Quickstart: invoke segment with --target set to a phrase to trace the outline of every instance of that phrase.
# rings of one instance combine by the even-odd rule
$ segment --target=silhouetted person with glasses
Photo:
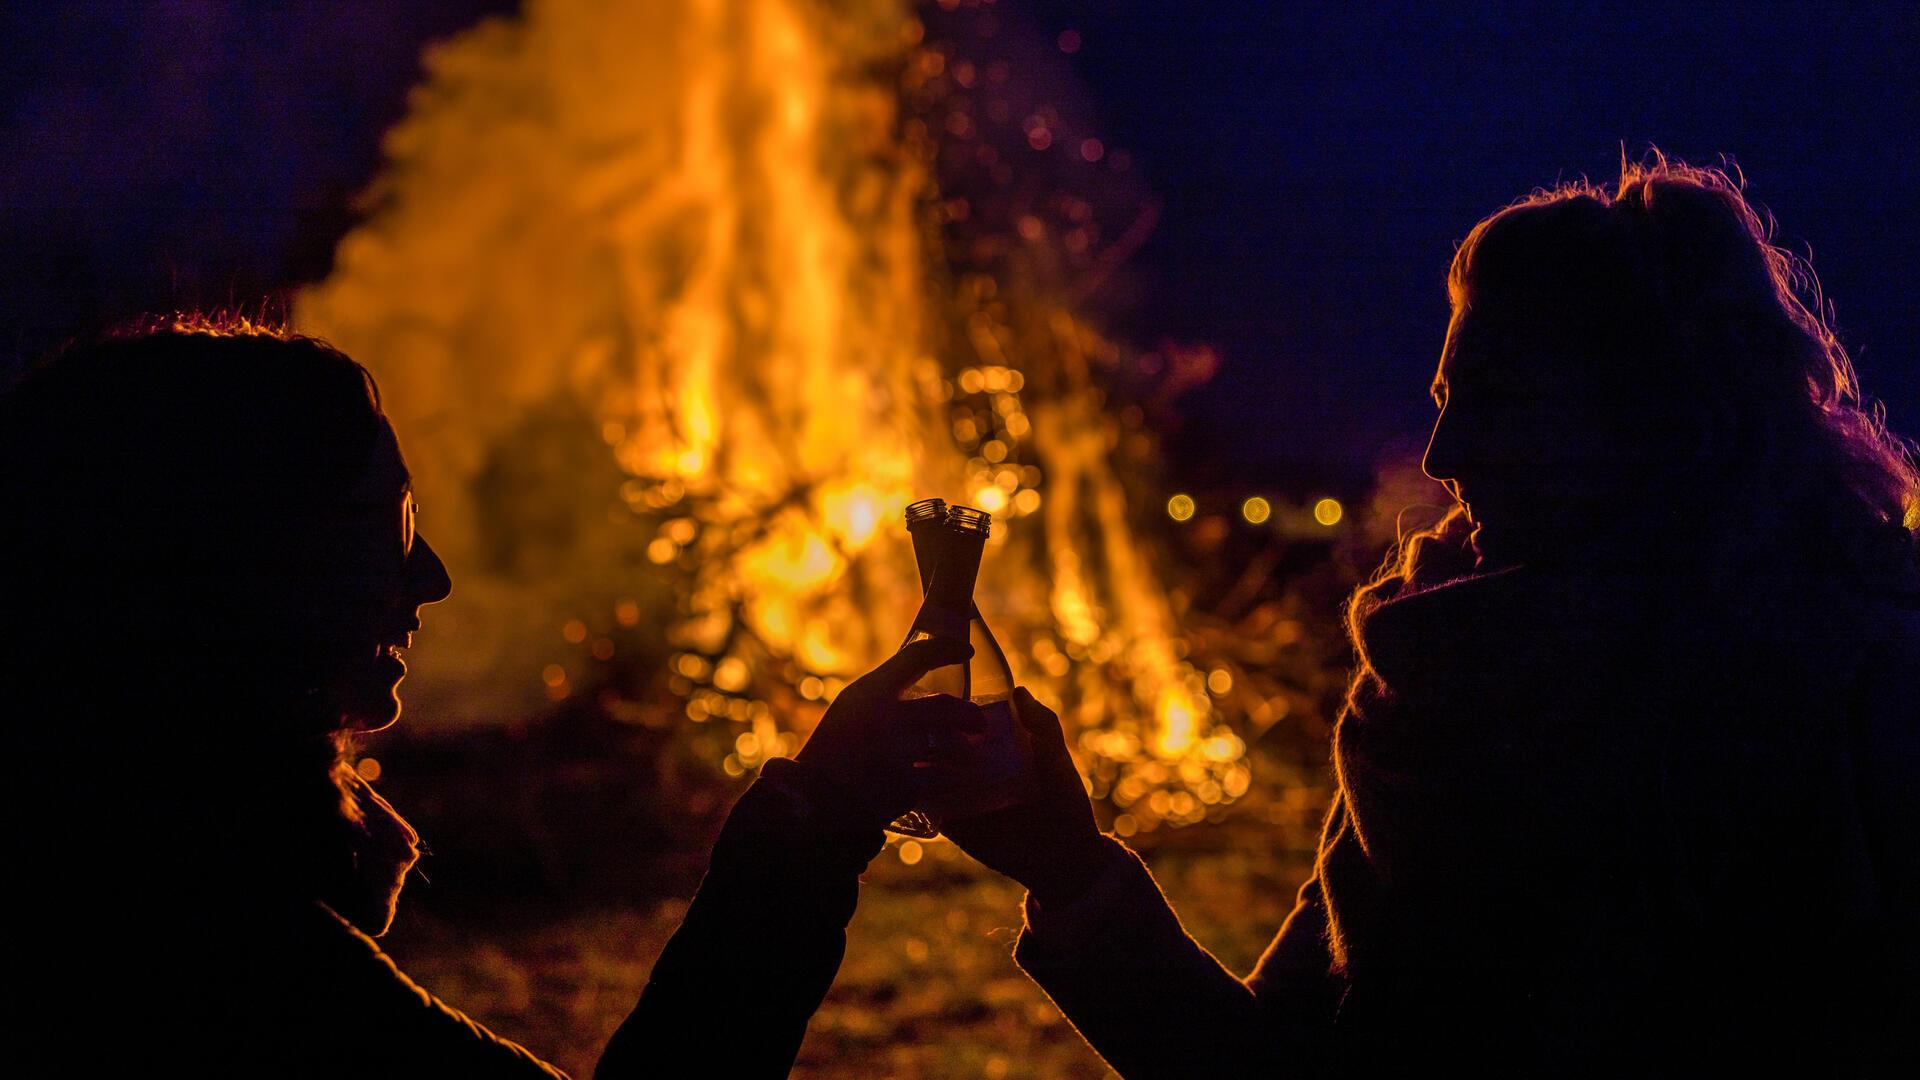
[[[322,342],[243,324],[195,318],[156,320],[70,348],[0,398],[0,649],[12,773],[7,781],[6,1072],[18,1075],[548,1077],[557,1071],[410,982],[377,946],[417,852],[417,834],[348,764],[355,734],[395,723],[404,650],[426,607],[449,595],[449,573],[416,525],[408,472],[367,370]],[[699,893],[597,1071],[599,1077],[692,1076],[704,1060],[734,1076],[784,1076],[840,961],[862,869],[883,844],[881,826],[911,806],[917,718],[899,713],[897,695],[926,670],[966,656],[930,641],[902,652],[840,694],[795,760],[773,759],[733,809]]]
[[[1581,183],[1533,194],[1479,222],[1458,250],[1447,281],[1453,312],[1433,390],[1440,411],[1424,467],[1457,501],[1438,525],[1407,537],[1348,607],[1357,665],[1332,746],[1337,783],[1311,880],[1252,974],[1232,975],[1186,934],[1141,861],[1098,831],[1053,723],[1028,709],[1044,769],[1025,806],[948,830],[963,849],[1029,886],[1028,920],[1015,957],[1122,1076],[1910,1076],[1920,1064],[1920,557],[1920,478],[1912,453],[1863,402],[1807,272],[1777,247],[1731,178],[1659,159],[1604,189]]]

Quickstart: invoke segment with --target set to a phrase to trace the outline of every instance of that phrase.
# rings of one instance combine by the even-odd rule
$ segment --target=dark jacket
[[[1122,848],[1089,894],[1062,911],[1030,910],[1015,957],[1124,1077],[1471,1074],[1496,1076],[1907,1075],[1920,1050],[1920,580],[1872,594],[1820,574],[1785,571],[1738,590],[1689,588],[1660,568],[1617,560],[1555,570],[1518,568],[1422,587],[1385,583],[1360,624],[1360,668],[1335,733],[1336,787],[1312,880],[1252,975],[1236,979],[1185,934],[1141,862]]]
[[[114,895],[70,895],[54,880],[19,881],[13,899],[31,896],[41,910],[59,910],[61,932],[15,919],[7,976],[8,1076],[132,1076],[181,1073],[194,1076],[550,1078],[564,1075],[528,1050],[495,1034],[409,980],[370,937],[322,903],[250,904],[245,897],[208,897],[204,903],[168,902],[152,887],[158,876],[131,874]],[[640,1003],[612,1040],[595,1075],[606,1078],[687,1076],[689,1063],[725,1059],[729,1076],[786,1076],[810,1018],[837,972],[862,870],[883,843],[882,831],[793,761],[775,759],[737,802],[714,849],[709,874],[654,969]]]
[[[845,929],[857,906],[860,874],[884,845],[883,830],[839,790],[796,761],[778,758],[766,762],[760,777],[736,805],[717,842],[708,873],[682,923],[656,963],[638,1006],[612,1038],[594,1075],[599,1078],[720,1074],[717,1064],[691,1069],[687,1063],[724,1061],[724,1075],[736,1077],[785,1077],[793,1065],[809,1020],[826,995],[845,953]]]

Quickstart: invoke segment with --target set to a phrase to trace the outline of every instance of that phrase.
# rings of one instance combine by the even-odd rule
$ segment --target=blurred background
[[[1440,514],[1446,493],[1419,474],[1453,246],[1479,218],[1533,187],[1583,175],[1602,182],[1649,148],[1742,172],[1788,248],[1811,258],[1865,384],[1899,432],[1920,432],[1919,312],[1909,292],[1920,271],[1920,12],[1911,5],[1245,5],[983,0],[469,0],[252,4],[179,2],[12,4],[0,17],[11,55],[0,75],[0,361],[12,373],[67,337],[148,310],[221,307],[290,318],[373,368],[416,475],[423,522],[456,582],[417,640],[401,726],[368,740],[358,767],[418,824],[432,848],[386,945],[429,988],[580,1075],[631,1004],[692,891],[723,813],[766,757],[792,752],[842,685],[896,647],[919,600],[900,510],[936,494],[996,515],[978,600],[1024,681],[1058,705],[1105,824],[1144,851],[1194,934],[1244,972],[1290,908],[1328,795],[1327,736],[1347,675],[1339,605],[1397,535]],[[1102,1066],[1010,962],[1020,894],[941,842],[900,842],[875,862],[837,986],[813,1026],[796,1076],[1097,1077]]]

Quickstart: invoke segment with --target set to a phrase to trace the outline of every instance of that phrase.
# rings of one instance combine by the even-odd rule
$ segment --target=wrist
[[[860,797],[858,785],[813,761],[775,757],[762,766],[761,779],[784,790],[801,807],[803,819],[833,827],[863,831],[882,826],[891,818],[877,812]]]
[[[1087,893],[1115,856],[1119,846],[1110,837],[1097,833],[1073,844],[1054,851],[1027,875],[1028,880],[1023,881],[1035,903],[1043,909],[1052,910],[1067,906]]]

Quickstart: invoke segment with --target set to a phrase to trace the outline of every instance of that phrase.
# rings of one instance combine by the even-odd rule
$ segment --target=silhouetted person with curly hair
[[[1424,466],[1456,499],[1443,521],[1404,540],[1347,611],[1357,664],[1332,743],[1337,784],[1310,881],[1254,972],[1238,978],[1187,936],[1142,862],[1100,832],[1062,745],[1035,726],[1043,767],[1025,806],[948,830],[961,847],[1030,888],[1017,960],[1122,1076],[1909,1076],[1920,1063],[1920,557],[1920,476],[1911,451],[1864,404],[1807,271],[1779,248],[1728,175],[1655,158],[1605,188],[1579,183],[1533,194],[1479,222],[1458,249],[1447,282],[1453,311],[1432,392],[1440,411]]]

